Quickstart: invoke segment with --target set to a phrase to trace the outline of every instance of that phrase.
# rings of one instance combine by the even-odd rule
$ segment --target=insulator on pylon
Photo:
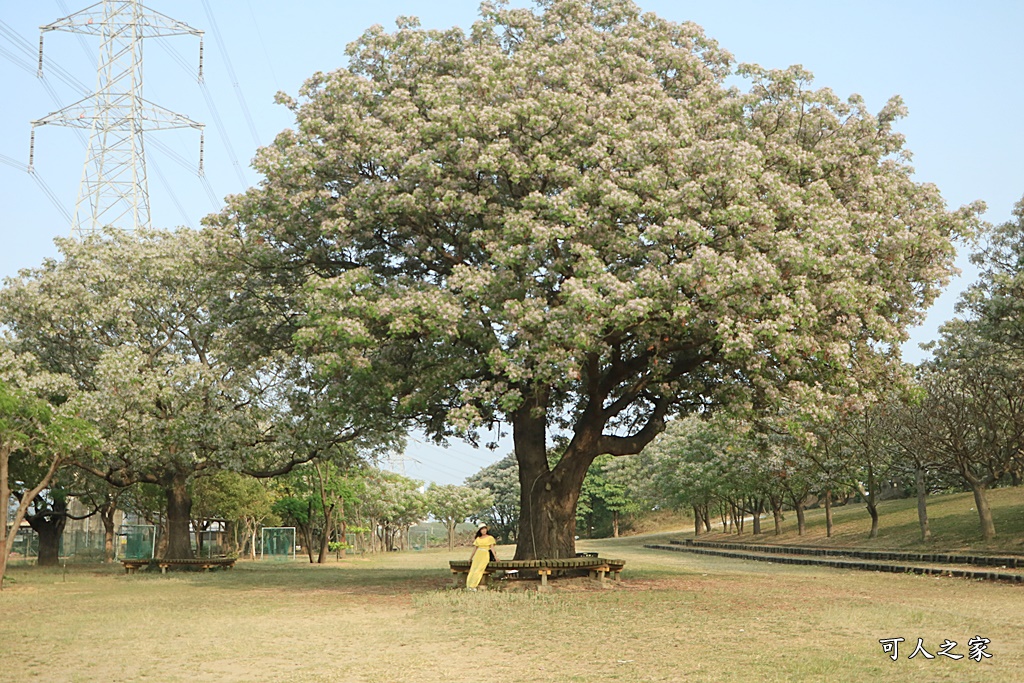
[[[199,50],[198,83],[204,83],[203,66],[203,62],[204,46],[203,39],[200,37]]]
[[[42,78],[43,74],[43,35],[41,32],[39,40],[38,61],[37,73],[37,77]]]
[[[33,171],[34,157],[34,148],[35,130],[33,126],[30,136],[30,150],[28,167],[27,168],[30,173]]]
[[[205,132],[202,130],[200,140],[199,156],[198,175],[199,177],[203,177],[205,172],[204,171],[204,140]]]

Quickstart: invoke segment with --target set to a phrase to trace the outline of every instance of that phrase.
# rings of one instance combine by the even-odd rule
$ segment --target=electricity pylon
[[[199,175],[202,175],[203,125],[143,99],[143,38],[190,35],[200,37],[199,78],[202,82],[203,32],[145,7],[135,0],[105,0],[78,12],[41,27],[38,75],[43,75],[43,37],[47,31],[62,31],[97,36],[101,39],[97,72],[97,89],[92,95],[33,122],[29,167],[33,165],[35,127],[49,124],[90,130],[88,147],[72,221],[72,234],[80,237],[97,232],[108,226],[129,230],[150,227],[150,210],[143,133],[148,130],[191,128],[200,131]],[[87,203],[88,215],[82,216]]]

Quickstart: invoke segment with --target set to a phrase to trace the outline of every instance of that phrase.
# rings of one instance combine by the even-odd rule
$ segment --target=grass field
[[[471,593],[452,589],[446,561],[468,557],[469,549],[393,554],[316,566],[300,563],[242,562],[230,573],[125,576],[113,567],[75,567],[65,576],[61,570],[14,569],[10,586],[0,596],[0,664],[3,681],[351,681],[355,682],[526,681],[903,681],[1012,682],[1024,679],[1024,587],[953,579],[786,566],[645,550],[641,544],[681,533],[581,543],[580,548],[628,560],[622,582],[602,588],[586,579],[559,579],[550,593],[537,594],[534,582],[498,582],[499,590]],[[920,637],[932,655],[946,639],[959,643],[954,652],[967,655],[967,641],[976,635],[990,639],[990,660],[907,659]],[[936,521],[954,529],[972,523],[970,508],[954,497],[935,506]],[[862,508],[844,510],[841,531],[853,536]],[[904,637],[897,662],[884,653],[878,640]],[[899,500],[883,509],[882,527],[905,512]],[[995,501],[1000,510],[1017,508],[1022,491]],[[512,557],[507,546],[498,555]]]

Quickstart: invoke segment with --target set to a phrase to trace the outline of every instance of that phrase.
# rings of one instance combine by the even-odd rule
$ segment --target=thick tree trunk
[[[556,479],[549,475],[535,476],[526,481],[521,499],[522,507],[515,560],[568,558],[575,557],[575,539],[576,529],[575,510],[579,492],[578,483],[567,479]],[[533,492],[528,489],[535,483]]]
[[[59,562],[60,543],[66,522],[66,518],[62,515],[58,517],[47,517],[46,520],[38,523],[30,522],[38,537],[38,549],[37,566],[57,566]]]
[[[877,537],[878,527],[878,520],[877,501],[873,478],[869,467],[868,487],[866,490],[862,483],[858,485],[859,490],[866,504],[866,508],[871,519],[871,528],[868,537],[872,539]]]
[[[3,501],[4,509],[3,517],[0,521],[0,592],[4,587],[4,580],[7,564],[21,523],[24,519],[31,500],[49,485],[57,469],[61,465],[62,461],[60,457],[55,457],[51,462],[49,469],[37,485],[25,493],[18,502],[12,522],[8,528],[7,519],[9,501],[11,494],[9,486],[9,458],[12,449],[5,444],[0,444],[0,501]]]
[[[918,515],[922,541],[930,541],[930,531],[927,510],[927,490],[925,478],[925,473],[922,467],[915,468],[915,478],[916,486]]]
[[[869,538],[876,538],[878,533],[879,517],[876,505],[872,502],[868,502],[866,506],[871,519],[871,526],[869,534]]]
[[[49,510],[41,514],[28,517],[29,524],[38,536],[38,547],[37,566],[58,566],[60,557],[60,542],[67,523],[67,510],[66,501],[61,498],[56,498]]]
[[[619,513],[616,511],[612,511],[612,518],[613,538],[619,538]]]
[[[798,524],[798,536],[804,535],[805,529],[805,520],[804,499],[803,498],[794,501],[794,508],[796,512]]]
[[[700,507],[696,505],[693,506],[694,522],[694,536],[700,536],[702,532],[703,524],[703,518],[701,512]]]
[[[987,498],[987,491],[988,483],[983,480],[967,480],[973,492],[979,519],[982,536],[986,540],[991,540],[995,535],[995,529],[991,511]]]
[[[162,558],[167,559],[193,559],[194,557],[190,536],[190,526],[192,502],[191,492],[189,491],[187,474],[175,474],[166,481],[164,488],[167,499],[167,523],[166,546],[163,551]]]
[[[833,520],[832,501],[832,493],[830,488],[825,493],[825,504],[826,526],[826,534],[828,538],[832,537],[834,524]]]
[[[761,524],[761,515],[763,511],[763,500],[758,499],[754,501],[753,508],[753,535],[757,536],[762,533]]]
[[[576,507],[583,480],[594,457],[587,457],[578,451],[566,454],[553,471],[549,468],[546,455],[546,417],[542,406],[535,400],[527,400],[513,417],[513,432],[515,452],[519,467],[521,512],[515,560],[568,558],[575,557]]]

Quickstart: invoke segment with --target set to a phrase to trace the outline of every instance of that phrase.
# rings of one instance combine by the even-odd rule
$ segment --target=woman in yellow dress
[[[480,524],[473,543],[475,548],[471,560],[470,570],[467,575],[466,586],[468,590],[476,590],[483,576],[485,570],[492,557],[497,562],[497,558],[493,554],[492,548],[496,545],[496,540],[489,534],[486,524]]]

